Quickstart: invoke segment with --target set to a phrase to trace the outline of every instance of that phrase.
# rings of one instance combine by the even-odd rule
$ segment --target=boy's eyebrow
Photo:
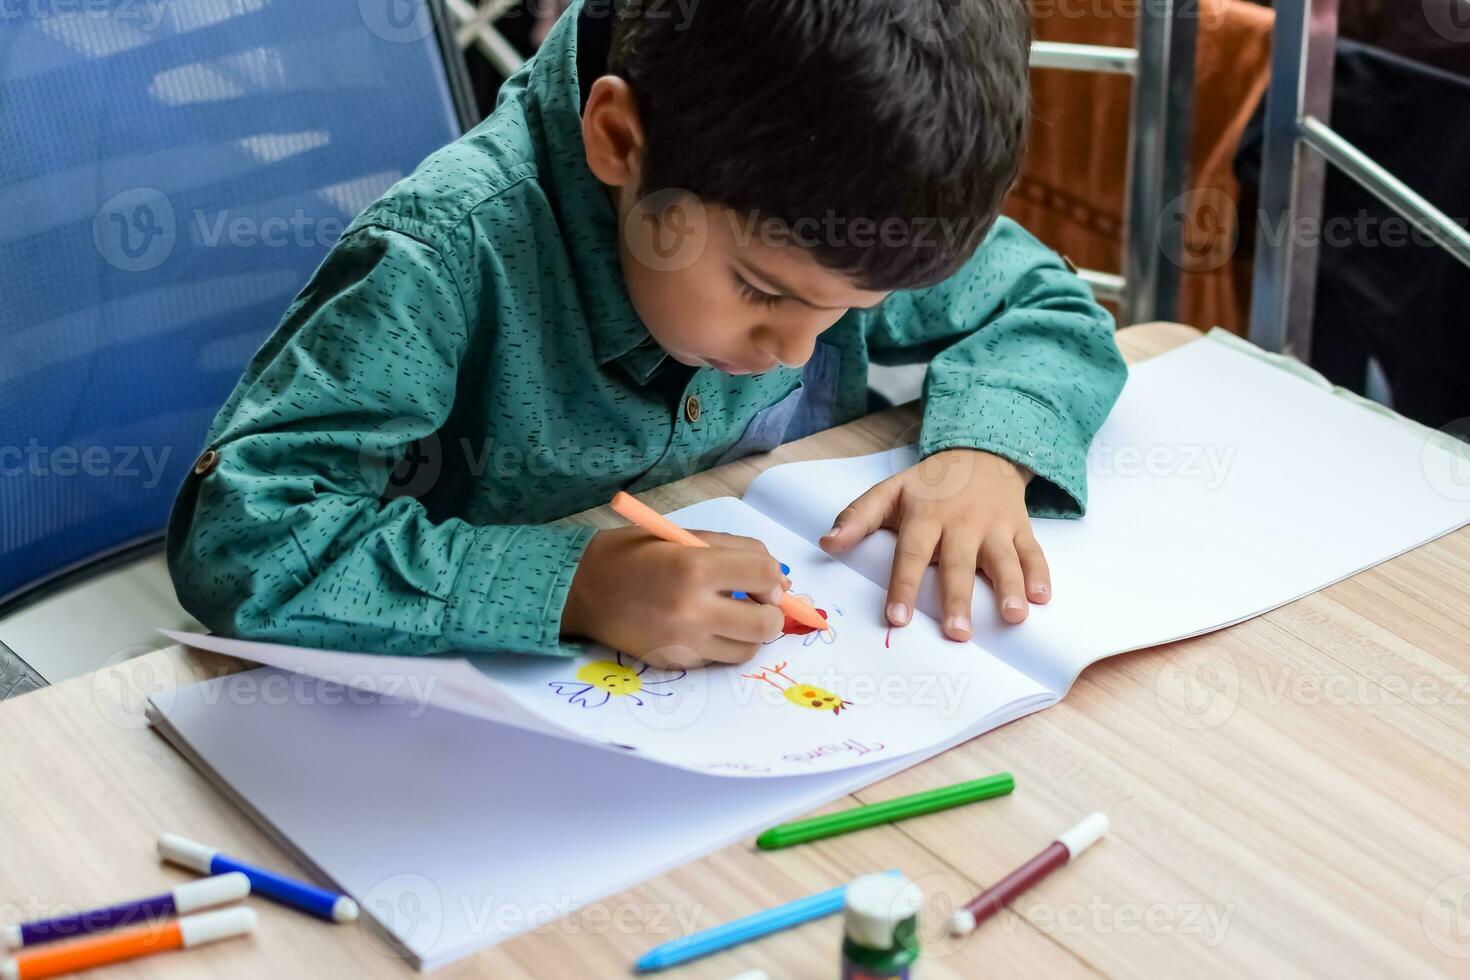
[[[757,280],[756,284],[810,308],[820,310],[845,310],[853,307],[842,306],[830,307],[814,303],[802,297],[777,277],[752,264],[747,260],[739,260],[737,264],[744,267],[740,270],[751,278]],[[856,307],[866,309],[872,307]]]

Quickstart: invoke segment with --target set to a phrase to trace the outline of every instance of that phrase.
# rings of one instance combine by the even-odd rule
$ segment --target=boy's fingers
[[[764,543],[756,539],[744,536],[727,534],[719,532],[695,531],[695,535],[706,541],[713,548],[728,548],[761,554],[770,554]],[[790,579],[785,577],[789,572],[789,566],[781,564],[783,590],[789,591],[792,586]],[[743,593],[737,593],[737,598],[747,598]]]
[[[722,593],[742,593],[758,602],[774,604],[779,603],[785,579],[777,561],[766,553],[743,550],[730,552],[720,558],[717,566],[711,573],[709,584]]]
[[[978,534],[955,531],[946,532],[940,543],[939,580],[942,599],[944,633],[951,639],[967,641],[973,637],[971,612],[981,538]]]
[[[693,669],[706,666],[707,661],[699,652],[687,647],[675,645],[668,645],[653,649],[638,657],[654,668],[667,670],[680,669]]]
[[[1047,603],[1052,595],[1049,567],[1041,548],[1032,534],[1027,531],[1017,536],[1015,543],[1026,585],[1026,595],[1032,603]]]
[[[824,535],[819,543],[826,550],[833,553],[839,553],[850,549],[884,524],[892,510],[899,494],[899,484],[892,480],[885,480],[870,489],[855,500],[837,516],[831,531]]]
[[[732,664],[744,664],[753,659],[761,648],[760,641],[747,642],[711,635],[699,652],[709,663]]]
[[[708,626],[711,633],[732,641],[750,644],[762,644],[780,636],[784,625],[784,615],[778,606],[744,602],[721,602],[709,618]]]
[[[924,573],[933,558],[942,530],[937,522],[910,520],[900,526],[894,551],[886,613],[890,623],[896,626],[906,625],[912,617],[916,595]]]
[[[1026,618],[1028,607],[1024,594],[1024,580],[1019,559],[1012,541],[991,537],[981,548],[981,566],[990,581],[1002,620],[1009,623],[1019,623]]]
[[[695,531],[694,534],[715,548],[725,548],[754,551],[764,554],[768,553],[766,547],[761,541],[749,537],[718,532],[702,531]]]

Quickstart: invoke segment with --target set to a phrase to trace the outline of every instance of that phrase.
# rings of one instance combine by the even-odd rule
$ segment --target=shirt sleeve
[[[982,247],[960,271],[938,286],[895,294],[876,310],[865,330],[871,360],[880,364],[929,362],[919,450],[923,457],[954,447],[987,451],[1029,468],[1036,474],[1027,491],[1028,510],[1037,517],[1080,517],[1086,510],[1086,454],[1121,391],[1128,372],[1116,343],[1114,318],[1094,301],[1089,287],[1052,252],[1008,218],[1001,218]]]
[[[572,656],[580,647],[560,641],[560,619],[572,576],[593,530],[573,527],[473,525],[457,518],[435,521],[416,497],[388,493],[390,471],[413,452],[433,457],[437,433],[451,413],[470,323],[455,278],[439,251],[415,237],[370,224],[350,231],[331,251],[251,365],[210,429],[207,452],[183,485],[171,516],[167,546],[170,571],[184,606],[212,630],[236,637],[355,651],[395,654],[504,650]]]

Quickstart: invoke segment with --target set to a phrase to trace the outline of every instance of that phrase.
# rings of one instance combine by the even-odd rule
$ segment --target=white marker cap
[[[1057,838],[1068,850],[1070,860],[1095,843],[1104,836],[1109,828],[1109,821],[1105,813],[1095,812],[1084,819],[1078,824]]]
[[[206,874],[210,874],[212,861],[218,852],[214,849],[174,834],[165,833],[160,836],[157,844],[158,852],[163,860]]]
[[[189,948],[215,941],[247,934],[254,930],[258,920],[256,911],[246,905],[189,916],[178,920],[184,947]]]
[[[19,980],[19,964],[15,958],[10,957],[0,962],[0,980]]]
[[[976,921],[972,912],[962,908],[953,915],[950,924],[951,934],[955,936],[965,936],[973,932],[976,926]]]
[[[359,905],[351,898],[344,895],[337,899],[333,907],[333,920],[338,923],[346,923],[356,921],[359,916]]]
[[[201,909],[224,904],[246,897],[250,891],[250,879],[242,872],[229,872],[176,886],[172,891],[176,912],[181,915]]]
[[[18,948],[22,945],[21,928],[19,924],[7,924],[0,928],[0,951],[9,949]]]

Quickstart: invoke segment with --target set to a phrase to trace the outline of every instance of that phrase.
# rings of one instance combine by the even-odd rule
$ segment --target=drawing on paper
[[[829,711],[835,716],[840,714],[843,709],[851,706],[852,702],[840,698],[828,691],[813,685],[799,683],[784,672],[789,661],[783,661],[774,667],[762,667],[760,674],[744,674],[740,676],[768,683],[783,693],[786,700],[793,704],[810,710]],[[784,685],[771,677],[773,673],[784,681]]]
[[[828,621],[829,628],[826,632],[801,623],[789,616],[785,616],[781,635],[772,640],[766,642],[767,644],[777,642],[787,636],[798,636],[802,638],[802,644],[808,647],[819,640],[830,645],[836,640],[837,628],[832,625],[831,617],[826,610],[816,606],[812,597],[808,595],[797,595],[814,607],[821,616]]]
[[[649,665],[618,652],[615,662],[603,660],[587,663],[578,670],[574,681],[554,681],[547,683],[556,693],[567,697],[568,703],[586,708],[595,708],[605,705],[614,698],[626,698],[639,707],[644,705],[643,696],[668,697],[674,693],[670,690],[651,690],[655,687],[672,684],[686,676],[687,670],[657,671],[668,676],[655,680],[648,679]]]

